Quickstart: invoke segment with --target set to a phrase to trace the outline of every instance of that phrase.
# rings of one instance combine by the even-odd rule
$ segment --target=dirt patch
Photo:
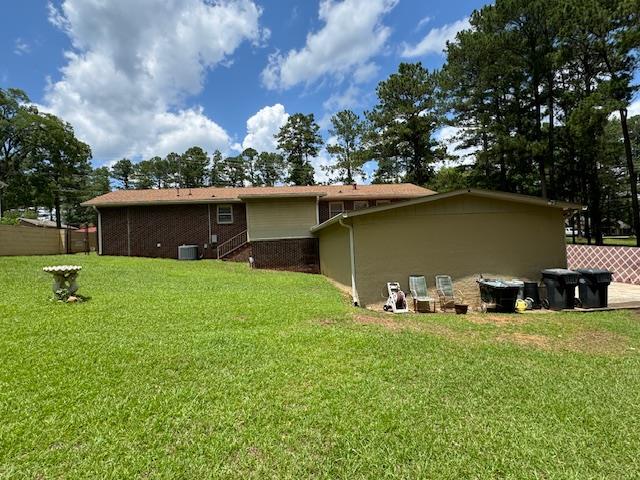
[[[516,332],[516,333],[501,334],[496,337],[497,341],[514,343],[519,345],[528,346],[544,349],[550,349],[552,345],[551,338],[541,335],[520,333]]]
[[[444,325],[427,321],[420,321],[412,319],[406,315],[399,318],[388,314],[379,316],[363,315],[355,315],[353,318],[355,323],[362,325],[374,325],[379,326],[394,332],[408,331],[431,334],[440,337],[453,340],[462,341],[473,338],[478,335],[474,332],[464,332],[458,331]]]
[[[629,350],[629,339],[625,336],[616,333],[605,331],[582,331],[563,342],[563,347],[572,351],[587,353],[602,354],[621,354]]]
[[[466,316],[466,319],[472,323],[477,324],[488,324],[500,326],[523,324],[531,320],[524,315],[506,314],[502,315],[480,314],[471,314]]]
[[[562,337],[551,337],[542,335],[521,333],[517,332],[501,334],[496,337],[497,341],[513,343],[519,345],[537,348],[545,350],[563,351],[567,351],[591,354],[595,354],[616,355],[631,351],[627,337],[615,333],[604,331],[581,331]]]

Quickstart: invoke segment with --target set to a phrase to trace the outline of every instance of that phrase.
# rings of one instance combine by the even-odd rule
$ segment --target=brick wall
[[[319,219],[320,223],[324,222],[330,218],[329,213],[329,203],[331,202],[320,200],[319,205]],[[350,211],[354,210],[354,200],[343,200],[345,211]],[[368,199],[369,207],[373,207],[376,206],[376,199]],[[407,200],[405,199],[388,199],[393,203],[400,201]]]
[[[251,246],[256,268],[278,269],[314,273],[319,273],[319,247],[317,238],[291,239],[256,241],[251,242]]]
[[[127,255],[147,257],[177,258],[178,245],[189,244],[196,244],[200,246],[200,253],[206,258],[216,258],[216,250],[209,243],[209,215],[211,222],[211,234],[218,234],[218,244],[222,243],[246,229],[246,213],[244,204],[233,204],[234,223],[218,225],[216,215],[216,205],[194,205],[143,206],[100,209],[102,230],[103,255]],[[208,248],[204,250],[204,244],[208,244]]]

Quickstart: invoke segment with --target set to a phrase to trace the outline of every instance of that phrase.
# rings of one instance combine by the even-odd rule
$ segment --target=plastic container
[[[579,296],[582,308],[606,308],[608,305],[608,287],[612,279],[612,272],[602,269],[579,269],[577,270],[581,275],[578,285]]]
[[[575,305],[575,287],[577,286],[580,276],[578,272],[566,269],[555,268],[557,269],[547,269],[542,271],[543,281],[546,287],[547,293],[548,308],[554,310],[573,309]]]
[[[515,311],[515,305],[522,282],[512,282],[495,279],[483,279],[476,281],[479,285],[482,304],[482,310],[492,310],[497,312],[512,313]]]

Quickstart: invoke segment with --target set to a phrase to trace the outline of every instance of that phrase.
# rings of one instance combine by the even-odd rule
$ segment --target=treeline
[[[34,148],[39,140],[53,146],[53,140],[21,119],[34,115],[54,121],[26,106],[28,100],[17,90],[0,91],[0,114],[2,142],[0,153],[0,181],[6,183],[3,200],[9,206],[68,204],[69,215],[78,217],[77,196],[89,196],[109,186],[110,177],[119,188],[149,188],[291,184],[304,185],[314,184],[313,160],[324,146],[332,161],[324,169],[330,182],[351,183],[364,176],[364,163],[373,161],[372,183],[411,182],[439,191],[475,187],[522,193],[582,203],[589,209],[574,218],[578,230],[600,244],[606,224],[619,220],[631,224],[635,232],[640,232],[636,169],[640,150],[640,118],[628,118],[627,108],[639,88],[633,82],[640,60],[640,2],[636,0],[499,0],[475,12],[470,17],[471,28],[461,32],[446,48],[446,60],[442,68],[431,72],[418,63],[404,63],[376,87],[377,103],[362,115],[346,109],[333,115],[325,146],[313,114],[295,113],[276,134],[277,152],[258,152],[250,148],[235,156],[223,157],[219,151],[210,155],[197,145],[183,153],[151,158],[135,164],[124,158],[108,168],[89,170],[90,149],[79,141],[69,141],[62,161],[52,160],[56,148]],[[443,127],[452,127],[457,135],[447,143],[436,137]],[[63,164],[71,173],[62,177],[47,173],[61,170]],[[73,138],[71,127],[58,120],[59,128]]]

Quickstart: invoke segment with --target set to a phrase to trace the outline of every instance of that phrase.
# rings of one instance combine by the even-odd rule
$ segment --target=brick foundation
[[[320,273],[319,260],[319,248],[318,239],[314,238],[307,238],[303,239],[289,239],[257,241],[252,241],[251,246],[256,268],[275,269],[305,272],[312,273]]]

